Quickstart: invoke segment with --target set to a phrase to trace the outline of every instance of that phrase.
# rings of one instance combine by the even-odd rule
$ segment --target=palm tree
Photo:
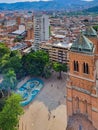
[[[11,88],[12,89],[16,89],[15,88],[17,82],[16,75],[14,71],[15,70],[9,69],[5,75],[4,73],[4,77],[3,84],[6,90],[7,88],[8,92],[8,96],[10,93]]]

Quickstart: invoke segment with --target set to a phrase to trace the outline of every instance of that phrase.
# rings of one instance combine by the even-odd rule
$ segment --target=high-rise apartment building
[[[39,49],[39,45],[42,41],[46,41],[49,40],[49,17],[48,16],[44,14],[45,15],[39,16],[35,16],[34,19],[34,42],[35,50],[38,50]]]

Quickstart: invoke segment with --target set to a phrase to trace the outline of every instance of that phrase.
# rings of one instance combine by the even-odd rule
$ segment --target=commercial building
[[[20,26],[19,24],[19,29],[12,32],[7,35],[10,37],[18,37],[16,36],[20,37],[19,36],[23,38],[24,37],[26,36],[26,32],[25,25],[21,24]]]

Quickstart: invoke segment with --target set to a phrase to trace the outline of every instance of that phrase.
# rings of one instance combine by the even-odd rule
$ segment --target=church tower
[[[68,123],[67,130],[97,130],[98,128],[98,75],[97,77],[98,71],[98,61],[97,63],[98,55],[98,40],[96,31],[91,27],[88,27],[84,33],[82,35],[82,33],[78,36],[76,41],[73,43],[69,52],[69,68],[70,66],[69,77],[67,83],[67,101],[66,99],[67,107],[67,111]]]

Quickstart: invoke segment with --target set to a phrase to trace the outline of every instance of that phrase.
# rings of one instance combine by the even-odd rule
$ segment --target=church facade
[[[69,52],[69,66],[70,70],[69,71],[69,75],[67,83],[67,97],[66,101],[67,105],[67,111],[68,123],[67,130],[97,130],[98,128],[98,39],[96,31],[91,27],[87,27],[87,28],[84,33],[80,33],[80,34],[77,38],[77,39],[72,45]]]

